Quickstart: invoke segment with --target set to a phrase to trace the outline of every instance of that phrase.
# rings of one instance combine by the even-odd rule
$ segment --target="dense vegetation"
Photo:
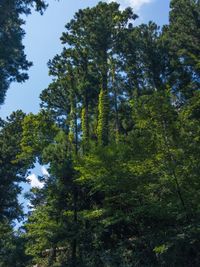
[[[171,5],[169,25],[165,25],[162,29],[152,22],[134,27],[137,16],[130,7],[121,12],[117,3],[108,4],[101,2],[96,7],[79,10],[67,25],[61,39],[64,46],[63,52],[49,61],[49,73],[53,78],[52,83],[41,94],[41,111],[37,114],[25,114],[21,111],[14,112],[7,121],[1,121],[0,136],[0,191],[0,266],[5,267],[38,265],[56,267],[113,267],[200,266],[200,204],[200,90],[200,0],[172,0]],[[28,197],[33,208],[20,232],[16,233],[13,229],[13,220],[24,216],[16,198],[21,191],[19,183],[25,180],[28,170],[37,162],[48,165],[49,177],[39,177],[45,183],[43,188],[33,188]]]

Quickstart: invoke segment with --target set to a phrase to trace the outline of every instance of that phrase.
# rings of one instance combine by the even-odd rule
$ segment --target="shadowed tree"
[[[25,33],[22,27],[25,22],[22,18],[22,15],[27,15],[31,13],[31,8],[34,7],[38,11],[42,13],[46,7],[45,1],[39,0],[22,0],[24,1],[16,0],[1,0],[0,3],[0,104],[4,103],[6,92],[9,87],[10,83],[14,81],[19,82],[24,82],[28,77],[27,71],[32,64],[32,63],[27,60],[24,51],[24,47],[22,41],[24,37]]]

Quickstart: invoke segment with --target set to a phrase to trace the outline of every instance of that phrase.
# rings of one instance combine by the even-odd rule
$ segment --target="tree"
[[[20,232],[13,230],[14,224],[14,220],[20,221],[23,217],[23,208],[18,199],[19,196],[22,191],[22,187],[20,183],[26,181],[27,169],[27,164],[26,160],[17,160],[17,155],[22,151],[20,146],[22,135],[22,122],[25,115],[21,110],[14,112],[6,120],[1,122],[0,133],[0,266],[13,266],[17,267],[21,266],[25,266],[28,259],[24,252],[24,246],[25,242]]]
[[[169,25],[160,29],[154,22],[133,27],[131,21],[137,17],[129,8],[124,11],[119,11],[119,5],[115,3],[108,4],[100,2],[96,7],[80,10],[66,26],[66,32],[61,36],[65,47],[62,53],[49,62],[50,73],[53,77],[53,82],[41,93],[42,109],[37,115],[30,114],[25,117],[22,124],[23,130],[18,160],[28,160],[29,165],[39,159],[42,164],[48,164],[49,178],[40,177],[46,183],[42,189],[33,189],[30,198],[33,208],[25,225],[26,251],[32,258],[32,263],[40,263],[46,266],[83,266],[87,267],[98,266],[199,266],[200,259],[199,252],[199,186],[199,140],[200,129],[199,124],[200,104],[199,92],[190,91],[193,85],[195,90],[198,67],[194,61],[190,61],[186,55],[191,55],[189,44],[184,53],[180,55],[182,33],[177,40],[173,27],[179,20],[174,16]],[[172,1],[173,10],[183,19],[176,6],[181,3],[186,5],[187,13],[191,4],[197,5],[198,1],[178,1]],[[180,48],[174,49],[177,42]],[[198,54],[193,50],[194,55],[198,58]]]
[[[119,40],[121,32],[126,28],[127,28],[130,20],[134,20],[137,16],[133,14],[132,10],[129,8],[123,11],[119,11],[119,5],[115,3],[108,4],[100,2],[96,7],[79,11],[75,16],[75,19],[66,25],[67,32],[63,33],[61,40],[65,43],[71,45],[79,53],[88,53],[87,57],[90,61],[95,66],[94,70],[97,72],[97,76],[99,80],[98,89],[99,99],[95,101],[99,103],[98,117],[97,120],[97,137],[100,144],[108,144],[109,120],[109,110],[110,102],[108,94],[109,94],[109,88],[108,84],[109,72],[112,68],[109,64],[109,60],[117,56],[119,53],[116,48],[116,44]],[[87,74],[87,67],[85,63],[86,69],[84,73]]]
[[[22,111],[19,111],[12,113],[8,120],[3,123],[3,127],[1,127],[0,134],[1,138],[0,139],[0,175],[1,184],[0,205],[0,220],[5,219],[11,221],[18,218],[22,213],[21,207],[19,203],[17,198],[20,193],[22,189],[19,182],[25,181],[26,173],[26,161],[24,160],[16,161],[18,154],[22,152],[20,144],[22,136],[22,121],[25,115]]]
[[[182,68],[183,75],[181,75],[179,79],[179,84],[183,80],[181,91],[183,94],[183,98],[187,99],[192,96],[195,91],[199,89],[199,78],[200,72],[199,65],[200,67],[199,58],[199,48],[200,32],[199,28],[200,24],[199,16],[200,12],[200,4],[198,0],[172,0],[170,4],[171,9],[170,14],[170,22],[168,32],[168,37],[170,48],[170,52],[172,56],[171,64],[176,67]]]
[[[25,250],[24,245],[25,247],[25,241],[22,235],[22,233],[13,230],[12,226],[11,226],[5,222],[1,222],[0,227],[0,266],[2,267],[6,266],[21,267],[26,267],[29,260],[29,256],[25,255]]]
[[[6,92],[11,82],[15,81],[18,82],[22,82],[28,79],[28,75],[26,71],[33,64],[27,61],[26,56],[24,52],[24,47],[22,43],[23,38],[25,34],[24,30],[22,28],[23,24],[25,23],[21,17],[23,14],[27,15],[31,13],[31,7],[35,6],[35,10],[42,12],[46,7],[45,1],[39,0],[26,0],[22,1],[16,0],[2,0],[0,4],[0,105],[4,102]]]

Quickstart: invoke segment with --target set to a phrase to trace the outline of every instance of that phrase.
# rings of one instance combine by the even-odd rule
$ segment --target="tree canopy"
[[[0,217],[4,231],[0,233],[7,242],[1,241],[0,252],[0,266],[13,266],[13,259],[19,262],[18,266],[37,264],[46,267],[91,267],[176,266],[184,267],[200,265],[200,227],[199,223],[200,213],[200,183],[199,179],[200,161],[200,103],[199,80],[199,25],[200,3],[195,0],[172,0],[171,5],[169,25],[165,25],[161,28],[153,22],[135,26],[136,15],[131,8],[121,10],[119,4],[100,2],[94,7],[79,10],[67,24],[61,38],[64,50],[48,62],[52,82],[41,93],[41,109],[38,114],[25,114],[21,111],[14,112],[7,121],[1,121],[0,138],[0,173],[1,185],[0,206]],[[20,233],[15,233],[12,228],[13,220],[20,217],[20,207],[17,201],[17,196],[20,192],[20,182],[26,178],[28,169],[37,161],[47,166],[49,175],[38,177],[45,185],[41,188],[33,188],[27,197],[32,207]],[[8,251],[12,251],[12,258],[4,257]],[[17,258],[20,252],[23,257]]]

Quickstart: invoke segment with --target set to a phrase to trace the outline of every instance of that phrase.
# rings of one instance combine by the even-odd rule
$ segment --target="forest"
[[[0,267],[157,267],[200,267],[200,89],[200,0],[170,0],[169,24],[162,27],[151,21],[147,24],[136,24],[138,16],[130,7],[122,10],[117,2],[99,2],[96,6],[78,10],[66,25],[60,39],[64,49],[47,63],[52,81],[40,94],[40,112],[26,114],[21,110],[14,111],[6,120],[0,119]],[[0,104],[4,103],[7,89],[13,81],[22,82],[29,78],[27,72],[32,63],[27,60],[22,41],[24,35],[22,15],[31,15],[32,7],[42,14],[48,6],[41,0],[0,0]],[[19,200],[22,189],[22,184],[36,163],[47,166],[49,175],[38,177],[44,186],[40,188],[34,187],[26,195],[30,208],[26,215]],[[16,221],[24,223],[16,229]]]

